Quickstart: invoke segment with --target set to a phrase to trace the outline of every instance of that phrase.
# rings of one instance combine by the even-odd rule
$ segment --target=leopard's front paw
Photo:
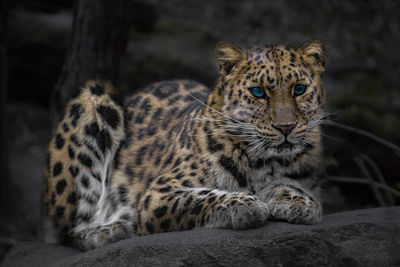
[[[255,197],[242,194],[233,194],[227,199],[222,203],[215,206],[213,213],[213,218],[211,221],[212,226],[232,228],[232,229],[241,230],[258,227],[266,223],[269,217],[269,213],[268,206],[266,203],[260,201]]]
[[[311,194],[307,193],[300,189],[287,186],[277,187],[272,193],[272,196],[268,202],[267,201],[269,207],[272,219],[281,220],[286,221],[290,223],[301,224],[313,224],[321,221],[322,217],[322,208],[320,202],[316,199]]]

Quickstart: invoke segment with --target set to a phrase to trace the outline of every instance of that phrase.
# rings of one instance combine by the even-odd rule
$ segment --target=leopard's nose
[[[284,135],[286,136],[294,129],[297,124],[298,123],[291,123],[289,124],[272,124],[273,127],[278,130]]]

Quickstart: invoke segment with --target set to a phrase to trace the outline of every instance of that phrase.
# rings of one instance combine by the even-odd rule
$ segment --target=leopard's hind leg
[[[133,211],[112,197],[116,189],[111,186],[112,165],[116,151],[124,138],[124,116],[123,109],[114,96],[112,85],[91,81],[86,83],[79,96],[68,103],[65,116],[58,126],[56,135],[50,143],[48,164],[44,203],[47,208],[47,216],[51,218],[57,230],[66,237],[71,237],[82,249],[90,249],[113,241],[122,238],[131,231],[131,221],[128,215]]]

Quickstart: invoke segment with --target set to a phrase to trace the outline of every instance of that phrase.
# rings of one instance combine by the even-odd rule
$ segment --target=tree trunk
[[[93,79],[109,80],[114,83],[118,82],[120,60],[125,51],[128,39],[129,29],[129,25],[128,0],[77,0],[75,3],[73,29],[71,43],[62,74],[53,92],[51,105],[54,117],[53,126],[60,120],[65,106],[68,100],[77,93],[79,88],[83,85],[86,80]]]
[[[9,197],[11,188],[11,183],[9,175],[8,144],[8,137],[6,123],[7,118],[6,117],[7,91],[7,60],[6,37],[7,7],[7,3],[5,0],[0,7],[0,200],[2,204]]]

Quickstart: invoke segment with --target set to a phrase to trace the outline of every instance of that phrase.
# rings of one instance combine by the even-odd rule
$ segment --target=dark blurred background
[[[324,78],[328,101],[327,108],[333,115],[329,118],[336,123],[324,126],[324,143],[326,148],[321,175],[325,213],[361,208],[400,204],[400,155],[399,151],[400,137],[400,71],[398,61],[400,57],[400,2],[396,0],[376,1],[354,0],[350,1],[316,0],[303,1],[209,0],[162,1],[157,0],[127,1],[124,15],[128,25],[123,34],[127,36],[126,48],[118,65],[115,82],[123,93],[135,92],[147,84],[166,79],[187,78],[197,80],[212,88],[218,73],[214,58],[214,47],[219,40],[227,40],[245,48],[255,44],[280,43],[296,47],[312,37],[324,36],[330,44],[330,56]],[[79,1],[59,0],[36,0],[14,1],[2,0],[0,38],[1,52],[0,78],[1,84],[2,162],[1,177],[0,256],[14,243],[20,240],[33,240],[38,238],[41,182],[47,143],[50,139],[55,111],[65,103],[54,101],[54,88],[59,88],[71,54],[74,13]],[[100,31],[107,21],[100,21],[95,25]]]

